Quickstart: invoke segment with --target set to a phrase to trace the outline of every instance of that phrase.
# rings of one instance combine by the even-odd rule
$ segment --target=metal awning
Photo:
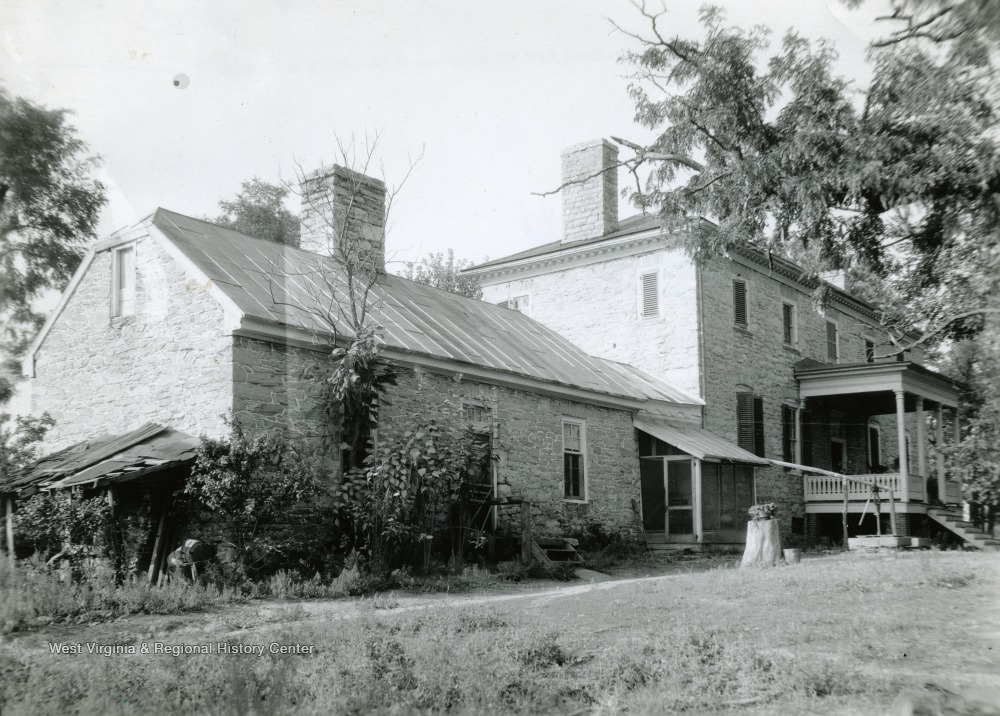
[[[148,423],[133,431],[119,436],[103,436],[79,443],[42,458],[6,480],[0,483],[0,492],[24,498],[41,491],[79,487],[95,488],[142,478],[171,468],[187,466],[194,462],[200,440],[185,433],[153,423]]]
[[[633,422],[635,427],[701,460],[712,462],[731,462],[767,466],[768,461],[725,440],[698,426],[642,415],[634,418]]]

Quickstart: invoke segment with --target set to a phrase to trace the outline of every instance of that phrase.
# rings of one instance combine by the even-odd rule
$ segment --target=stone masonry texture
[[[569,184],[562,189],[563,211],[563,242],[569,242],[596,237],[615,231],[618,227],[618,190],[617,169],[601,172],[614,166],[617,161],[617,147],[605,140],[572,146],[562,154],[561,165],[563,182],[592,177],[579,184]]]
[[[232,343],[224,328],[222,307],[175,262],[156,241],[146,236],[136,241],[136,286],[135,315],[111,318],[112,251],[99,252],[41,346],[35,360],[35,377],[31,383],[33,415],[49,411],[57,423],[44,442],[46,453],[98,435],[126,433],[151,420],[196,435],[220,436],[225,432],[223,417],[232,406]]]

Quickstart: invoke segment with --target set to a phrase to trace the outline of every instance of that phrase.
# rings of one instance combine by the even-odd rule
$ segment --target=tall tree
[[[463,259],[456,260],[452,249],[448,249],[446,254],[440,253],[431,253],[427,256],[414,262],[408,262],[402,275],[406,278],[454,293],[476,299],[482,299],[482,289],[477,280],[462,274],[462,270],[473,265],[471,261]]]
[[[289,189],[282,185],[271,184],[255,177],[249,181],[242,183],[240,192],[231,200],[220,200],[219,205],[224,213],[215,220],[218,224],[237,230],[249,236],[282,244],[297,246],[299,237],[299,218],[285,207],[284,202],[289,193]]]
[[[0,349],[8,358],[20,355],[45,318],[33,308],[34,302],[48,290],[61,290],[78,266],[88,242],[94,238],[101,208],[105,201],[105,188],[93,175],[98,162],[67,120],[69,112],[63,109],[49,110],[22,98],[12,98],[0,88],[0,323],[3,327],[0,337]],[[0,402],[7,400],[12,392],[11,375],[0,375]]]

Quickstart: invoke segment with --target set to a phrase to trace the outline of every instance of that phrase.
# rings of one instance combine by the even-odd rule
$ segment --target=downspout
[[[704,301],[703,284],[701,272],[703,263],[700,259],[695,259],[696,285],[698,309],[696,313],[698,323],[697,327],[698,333],[698,353],[699,387],[700,397],[705,403],[701,411],[701,427],[705,429],[705,412],[708,406],[706,391],[705,364],[705,358]]]

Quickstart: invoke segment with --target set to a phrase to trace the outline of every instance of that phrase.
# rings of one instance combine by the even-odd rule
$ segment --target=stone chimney
[[[304,177],[300,184],[301,204],[300,248],[347,262],[362,270],[385,271],[385,249],[384,245],[386,189],[384,181],[335,165],[323,168]]]
[[[618,227],[618,171],[612,168],[617,162],[618,148],[606,140],[601,139],[569,147],[562,152],[562,182],[588,177],[593,177],[580,184],[571,184],[562,188],[563,206],[563,243],[598,237],[616,231]]]

